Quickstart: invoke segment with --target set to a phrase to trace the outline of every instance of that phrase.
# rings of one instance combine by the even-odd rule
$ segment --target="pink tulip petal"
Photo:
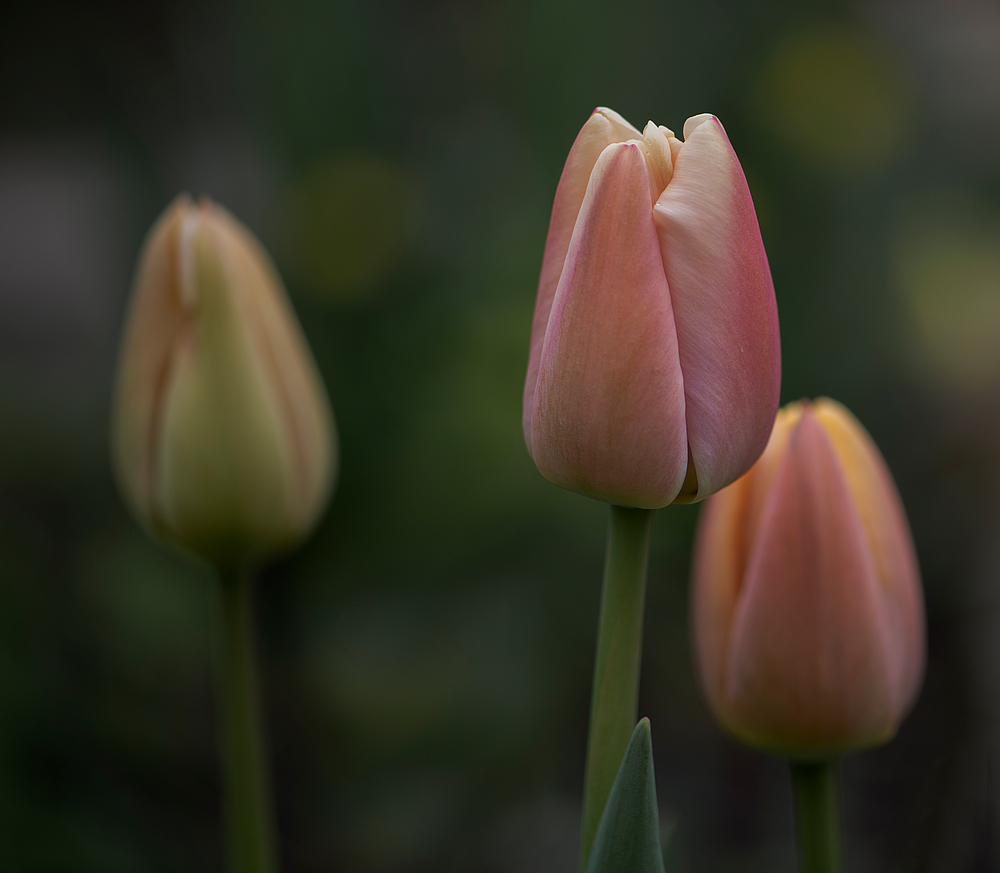
[[[649,204],[648,176],[641,148],[636,142],[607,146],[594,168],[554,297],[539,363],[539,374],[529,438],[533,458],[544,476],[557,484],[612,503],[651,508],[671,503],[681,486],[687,469],[684,397],[673,312]]]
[[[748,474],[710,498],[701,511],[692,564],[692,622],[697,664],[701,682],[713,711],[721,717],[725,710],[725,693],[730,631],[745,568],[747,539],[744,535],[743,526],[752,489],[752,476]]]
[[[814,751],[855,746],[859,737],[874,743],[890,737],[897,722],[899,706],[891,672],[890,629],[871,551],[837,454],[813,412],[806,407],[775,476],[770,497],[750,553],[729,643],[725,710],[730,728],[747,740],[792,754],[798,748]]]
[[[777,471],[784,457],[789,437],[800,421],[803,407],[799,404],[792,404],[778,411],[770,439],[762,455],[748,472],[729,486],[712,495],[706,502],[699,522],[693,560],[692,616],[700,677],[713,710],[722,717],[725,707],[725,689],[730,635],[739,594],[746,571],[750,545],[755,540]]]
[[[864,428],[844,406],[827,398],[820,398],[815,404],[816,415],[832,443],[847,477],[847,482],[871,548],[887,618],[892,627],[891,663],[894,687],[898,689],[902,710],[908,710],[921,686],[924,664],[925,634],[919,570],[906,517],[892,478],[878,449]]]
[[[653,210],[677,325],[679,351],[684,378],[689,446],[698,477],[697,500],[727,485],[751,466],[767,442],[778,406],[780,382],[780,356],[778,322],[772,282],[754,208],[741,166],[717,118],[701,119],[678,153],[672,179]]]
[[[553,299],[563,268],[571,238],[594,166],[605,148],[614,143],[643,136],[619,115],[610,109],[597,108],[580,131],[569,154],[556,191],[542,265],[533,323],[523,406],[523,425],[527,446],[531,448],[531,424],[540,358]]]

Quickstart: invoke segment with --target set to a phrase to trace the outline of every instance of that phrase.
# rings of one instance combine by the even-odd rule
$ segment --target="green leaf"
[[[660,841],[660,826],[656,794],[649,720],[643,717],[636,727],[624,756],[599,824],[586,873],[665,873]]]

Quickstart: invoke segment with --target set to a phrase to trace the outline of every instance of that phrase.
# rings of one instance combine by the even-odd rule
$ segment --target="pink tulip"
[[[773,287],[751,197],[741,167],[720,122],[712,115],[693,116],[684,125],[685,142],[650,122],[641,134],[615,112],[601,107],[590,117],[573,144],[556,192],[539,283],[524,398],[524,431],[529,450],[541,473],[555,484],[614,504],[645,508],[698,500],[734,481],[751,466],[765,446],[777,410],[780,378],[779,334]]]
[[[907,522],[891,477],[873,441],[849,411],[834,401],[824,399],[792,404],[779,412],[767,449],[749,473],[708,501],[700,520],[694,564],[693,629],[702,685],[716,717],[746,743],[793,756],[812,756],[879,744],[891,738],[919,692],[924,664],[924,619],[919,573]]]

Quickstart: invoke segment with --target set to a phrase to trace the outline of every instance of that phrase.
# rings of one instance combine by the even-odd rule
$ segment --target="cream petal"
[[[229,267],[234,272],[233,281],[247,290],[242,297],[248,331],[256,353],[262,361],[262,375],[279,410],[279,419],[290,454],[294,497],[288,509],[296,516],[295,527],[304,534],[316,519],[332,488],[336,473],[338,450],[334,418],[321,377],[297,318],[283,290],[283,284],[266,250],[228,211],[216,204],[206,204],[202,207],[212,211],[212,224],[224,242],[224,250],[232,253]]]
[[[717,123],[717,119],[711,113],[704,113],[688,118],[685,122],[682,130],[685,141],[689,139],[696,129],[706,122],[713,121]]]
[[[672,174],[672,159],[667,137],[650,121],[643,132],[642,146],[646,160],[650,186],[651,204],[655,204],[661,194],[669,182]]]
[[[157,502],[169,536],[197,554],[210,555],[215,562],[228,563],[258,552],[266,552],[292,538],[294,522],[291,453],[261,356],[257,353],[240,284],[239,252],[234,251],[222,231],[203,214],[193,232],[193,275],[197,310],[189,332],[177,346],[173,372],[165,393],[157,469]]]

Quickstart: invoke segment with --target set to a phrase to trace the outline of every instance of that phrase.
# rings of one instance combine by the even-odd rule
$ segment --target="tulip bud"
[[[682,143],[666,128],[648,124],[642,134],[613,111],[601,108],[592,115],[574,142],[556,192],[538,289],[525,391],[523,426],[528,449],[542,474],[557,485],[615,504],[648,509],[701,499],[743,475],[764,449],[778,405],[780,378],[779,332],[773,286],[752,202],[741,166],[718,119],[708,114],[687,119]]]
[[[336,449],[333,417],[320,376],[273,264],[254,236],[225,210],[205,198],[196,205],[184,194],[169,207],[150,231],[141,254],[121,348],[112,422],[113,461],[121,490],[134,513],[152,533],[217,565],[231,565],[259,559],[295,545],[312,529],[329,495],[335,475]]]
[[[709,500],[700,519],[693,570],[693,632],[702,686],[717,718],[739,738],[750,744],[793,757],[811,757],[880,744],[891,738],[919,692],[924,662],[924,615],[918,568],[906,519],[891,477],[873,441],[849,411],[834,401],[823,399],[793,404],[780,410],[767,449],[749,473]]]

